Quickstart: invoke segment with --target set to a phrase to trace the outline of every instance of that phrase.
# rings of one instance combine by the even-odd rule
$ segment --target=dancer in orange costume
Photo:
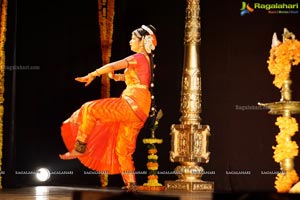
[[[133,187],[136,182],[134,173],[135,169],[132,157],[136,146],[136,141],[139,131],[143,126],[149,115],[155,108],[151,106],[154,98],[151,94],[151,90],[153,77],[152,73],[154,67],[153,60],[153,52],[157,43],[155,33],[155,28],[151,25],[143,26],[133,31],[131,39],[129,43],[132,50],[135,54],[121,60],[105,65],[83,77],[79,77],[75,79],[80,82],[84,82],[87,87],[96,77],[107,73],[109,77],[117,81],[125,81],[126,87],[119,98],[106,98],[85,103],[82,107],[72,114],[70,118],[63,122],[61,129],[62,138],[69,152],[59,156],[62,160],[78,159],[87,167],[101,173],[116,174],[121,173],[124,182],[127,188]],[[114,71],[125,69],[123,74],[115,74]]]

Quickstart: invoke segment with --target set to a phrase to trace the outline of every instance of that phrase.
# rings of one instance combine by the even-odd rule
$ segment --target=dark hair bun
[[[153,32],[154,33],[156,33],[156,29],[153,25],[150,24],[146,26],[151,29]]]

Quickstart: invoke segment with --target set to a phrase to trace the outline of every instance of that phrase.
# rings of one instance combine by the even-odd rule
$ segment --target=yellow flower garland
[[[273,157],[276,162],[279,163],[288,158],[293,158],[298,155],[298,146],[296,142],[286,139],[295,135],[295,132],[299,131],[298,130],[298,125],[296,119],[292,117],[277,117],[277,120],[275,124],[279,127],[280,131],[276,137],[277,144],[275,147],[271,147],[274,149],[274,155]],[[275,183],[275,188],[276,188],[278,192],[288,192],[291,188],[294,183],[296,183],[299,179],[297,174],[295,170],[291,170],[286,172],[282,174],[277,174],[277,175]]]
[[[106,64],[110,62],[112,44],[113,30],[114,11],[115,1],[113,0],[98,0],[98,17],[100,33],[101,52],[102,56],[102,65]],[[108,76],[104,74],[101,78],[102,87],[101,88],[101,97],[104,98],[110,97],[110,80]],[[108,174],[100,174],[100,180],[102,187],[106,187],[108,184]]]
[[[161,139],[159,139],[155,137],[155,131],[158,127],[159,121],[162,118],[163,114],[162,110],[158,110],[160,111],[157,113],[155,121],[151,129],[151,138],[144,138],[143,141],[144,144],[147,144],[148,152],[148,157],[147,155],[148,160],[147,164],[148,174],[148,179],[147,183],[145,183],[139,188],[142,190],[150,190],[159,191],[164,190],[164,189],[163,185],[158,182],[158,177],[157,173],[159,165],[158,162],[157,149],[155,144],[160,144],[164,141]]]
[[[148,160],[152,160],[150,159],[157,160],[158,158],[158,156],[153,154],[149,155],[148,156]]]
[[[276,76],[275,77],[273,83],[276,87],[281,88],[284,81],[288,79],[291,71],[291,66],[293,65],[294,66],[299,64],[300,62],[300,43],[298,40],[294,39],[285,39],[285,41],[276,46],[272,47],[270,51],[270,54],[268,62],[267,60],[268,66],[268,68],[271,74]]]
[[[5,54],[4,45],[6,40],[6,36],[7,12],[7,7],[8,1],[6,0],[2,0],[1,11],[1,15],[0,34],[0,170],[2,170],[2,159],[3,135],[3,117],[4,109],[3,105],[4,99],[3,94],[4,96],[4,85],[5,65]],[[0,175],[0,188],[2,188],[2,178]]]
[[[279,193],[284,193],[289,192],[294,183],[298,182],[299,179],[297,174],[295,170],[291,170],[293,171],[289,171],[284,174],[278,174],[276,178],[275,185],[275,187]]]
[[[160,187],[163,185],[158,182],[158,178],[157,173],[156,175],[159,165],[157,161],[158,160],[158,156],[156,155],[157,151],[155,144],[159,144],[162,143],[163,140],[162,139],[152,138],[146,138],[142,140],[144,144],[148,144],[148,153],[149,155],[147,156],[148,160],[147,165],[147,169],[149,170],[150,174],[148,177],[148,179],[147,183],[144,183],[143,186],[152,187]]]
[[[273,147],[274,151],[274,160],[279,163],[280,162],[284,159],[287,158],[292,158],[298,155],[298,146],[296,142],[295,141],[287,140],[285,139],[292,137],[298,130],[298,125],[295,118],[289,117],[278,117],[276,122],[275,125],[279,126],[280,131],[276,138],[277,143],[276,147]]]
[[[115,0],[98,0],[98,9],[99,11],[98,16],[99,20],[100,36],[101,47],[102,59],[102,64],[104,65],[110,62],[112,44],[113,32],[113,26],[114,14]],[[110,80],[109,78],[106,74],[101,77],[102,86],[101,89],[101,94],[102,98],[109,97],[110,95]]]
[[[286,29],[284,29],[283,42],[279,41],[277,37],[276,33],[274,33],[272,43],[272,47],[270,51],[270,55],[268,61],[268,69],[271,74],[275,76],[273,83],[277,88],[281,89],[285,81],[290,79],[289,78],[292,66],[298,65],[300,62],[300,42],[295,39],[295,35],[291,33]],[[295,135],[298,130],[298,125],[296,120],[292,117],[282,116],[284,117],[278,117],[275,124],[279,127],[280,131],[276,137],[277,145],[272,147],[274,149],[274,153],[273,157],[276,163],[284,163],[285,159],[292,159],[298,155],[298,146],[296,142],[291,140],[291,137]],[[299,177],[294,169],[288,170],[283,168],[284,173],[277,175],[275,183],[275,187],[278,192],[287,192],[291,189],[292,185],[298,181]]]
[[[143,143],[146,144],[160,144],[164,141],[162,139],[154,138],[145,138],[144,140],[143,138]]]

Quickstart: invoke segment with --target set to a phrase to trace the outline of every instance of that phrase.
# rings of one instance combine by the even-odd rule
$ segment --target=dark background
[[[60,136],[60,125],[74,111],[87,101],[100,98],[100,80],[96,79],[87,89],[81,84],[74,81],[75,77],[85,75],[101,65],[101,55],[97,4],[96,0],[83,1],[77,0],[47,0],[43,1],[31,0],[9,1],[8,26],[6,48],[6,58],[7,66],[37,66],[36,70],[6,70],[4,131],[3,187],[19,187],[39,184],[32,175],[16,174],[16,172],[31,172],[42,166],[55,171],[72,171],[73,175],[53,175],[49,181],[42,184],[98,187],[99,183],[98,175],[84,175],[88,169],[82,166],[77,160],[61,161],[57,155],[66,151]],[[267,115],[267,110],[256,107],[244,110],[240,109],[244,106],[256,106],[258,102],[272,102],[280,100],[280,91],[272,84],[273,78],[268,71],[266,62],[268,58],[273,32],[277,32],[280,38],[285,26],[300,39],[300,14],[268,14],[262,10],[257,10],[249,15],[240,16],[241,0],[229,0],[224,2],[203,0],[201,4],[201,62],[202,84],[202,123],[211,126],[211,134],[209,148],[211,155],[210,162],[202,165],[207,171],[216,173],[211,175],[204,175],[203,180],[214,181],[216,192],[253,191],[274,191],[275,174],[271,175],[262,174],[263,171],[279,171],[279,165],[272,159],[273,153],[272,146],[276,145],[275,136],[279,130],[274,124],[277,116]],[[164,115],[157,130],[157,137],[164,139],[164,144],[158,145],[160,170],[172,172],[179,163],[170,163],[169,152],[171,148],[170,125],[179,123],[180,109],[181,74],[183,66],[183,45],[185,10],[185,0],[153,0],[145,2],[134,0],[116,1],[115,10],[113,44],[111,61],[118,60],[131,54],[129,46],[131,31],[143,24],[153,24],[157,29],[158,44],[155,59],[157,66],[155,70],[156,86],[155,92],[158,106],[163,110]],[[141,140],[149,135],[148,130],[142,130],[137,141],[137,147],[134,157],[137,171],[146,171],[146,147]],[[299,75],[299,67],[293,67],[292,77],[293,83],[292,87],[294,100],[300,100]],[[112,82],[111,96],[119,96],[125,85]],[[109,187],[122,186],[122,181],[119,175],[110,176]],[[176,175],[160,175],[160,182],[177,179]],[[138,185],[147,181],[146,175],[137,175]],[[251,172],[245,175],[228,175],[228,171]],[[299,134],[292,139],[299,141]],[[296,169],[300,168],[296,158]]]

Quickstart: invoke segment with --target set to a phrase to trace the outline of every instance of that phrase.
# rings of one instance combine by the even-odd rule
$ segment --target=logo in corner
[[[249,4],[243,1],[242,4],[242,8],[240,10],[240,15],[243,16],[247,14],[249,14],[255,10],[251,7],[250,6]]]

